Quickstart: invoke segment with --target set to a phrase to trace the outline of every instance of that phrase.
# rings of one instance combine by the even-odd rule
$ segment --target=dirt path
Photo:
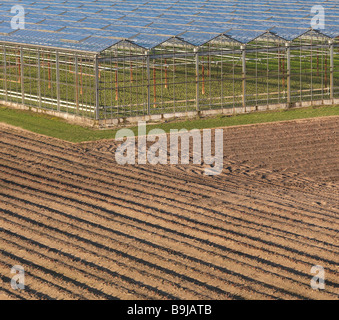
[[[339,258],[338,225],[339,203],[339,117],[326,118],[232,128],[224,129],[224,171],[220,176],[210,177],[202,175],[202,168],[198,166],[120,166],[115,163],[114,152],[117,145],[114,141],[78,144],[71,144],[0,124],[0,220],[0,298],[21,299],[283,299],[339,299]],[[10,268],[18,263],[26,270],[26,291],[13,291],[10,286]],[[316,292],[310,288],[311,267],[315,265],[322,265],[326,272],[326,290]]]

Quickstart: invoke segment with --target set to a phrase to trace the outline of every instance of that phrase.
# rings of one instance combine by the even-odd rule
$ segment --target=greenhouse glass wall
[[[325,26],[312,25],[312,1],[288,1],[283,9],[277,1],[197,1],[193,2],[177,1],[97,1],[83,0],[62,3],[19,1],[25,11],[25,29],[10,30],[5,22],[11,17],[9,0],[0,7],[3,22],[0,27],[0,102],[7,105],[32,107],[37,110],[44,110],[80,119],[88,119],[101,126],[111,126],[130,119],[171,117],[219,112],[228,114],[258,110],[314,104],[338,104],[339,93],[339,6],[335,5],[336,1],[324,1]]]

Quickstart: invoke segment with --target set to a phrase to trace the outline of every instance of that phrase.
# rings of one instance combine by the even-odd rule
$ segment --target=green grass
[[[62,119],[44,114],[39,114],[34,112],[18,110],[0,106],[0,121],[12,125],[37,133],[53,137],[72,142],[76,142],[93,141],[103,139],[113,139],[118,129],[112,130],[97,130],[90,128],[70,124]],[[322,107],[314,107],[295,109],[266,112],[257,112],[232,116],[223,116],[223,115],[201,119],[181,120],[172,121],[147,126],[148,131],[155,128],[160,128],[168,132],[172,129],[179,129],[184,128],[188,130],[195,129],[212,128],[232,126],[272,122],[328,116],[339,115],[339,106],[324,106]],[[137,127],[130,127],[134,132],[137,133]]]

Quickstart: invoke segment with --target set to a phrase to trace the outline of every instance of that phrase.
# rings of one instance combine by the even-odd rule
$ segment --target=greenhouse
[[[12,1],[4,0],[0,6],[0,103],[11,106],[24,107],[98,125],[102,127],[115,125],[120,122],[141,119],[157,119],[202,114],[222,113],[226,114],[316,104],[333,104],[339,102],[339,2],[335,0],[322,1],[288,0],[282,5],[278,0],[228,0],[220,1],[198,0],[194,1],[174,0],[120,0],[44,1],[34,2],[26,0],[16,2],[24,11],[24,28],[15,29],[11,24],[16,13]]]

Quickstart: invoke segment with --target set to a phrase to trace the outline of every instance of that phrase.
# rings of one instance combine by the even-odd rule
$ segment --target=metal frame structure
[[[226,38],[219,37],[199,47],[195,47],[174,38],[150,50],[145,51],[128,42],[122,42],[101,53],[98,57],[100,73],[104,75],[99,80],[100,100],[99,119],[108,119],[144,115],[161,114],[230,108],[260,106],[279,104],[290,106],[294,103],[306,101],[321,101],[339,98],[338,86],[339,70],[338,40],[333,40],[314,31],[310,31],[292,41],[286,41],[268,33],[244,45]]]
[[[223,110],[228,109],[232,112],[245,112],[254,108],[276,105],[291,106],[296,103],[334,101],[339,95],[339,30],[332,27],[323,31],[304,27],[299,30],[278,29],[261,21],[261,31],[232,28],[227,32],[218,33],[215,27],[210,27],[210,33],[200,33],[187,27],[177,26],[175,21],[169,29],[176,27],[178,35],[167,36],[156,34],[152,37],[152,31],[159,32],[155,22],[145,29],[148,33],[138,33],[127,38],[102,38],[95,36],[87,36],[88,29],[84,27],[85,33],[71,34],[57,32],[52,40],[45,38],[42,46],[35,42],[36,31],[22,30],[2,36],[0,27],[0,102],[18,104],[87,118],[109,124],[109,120],[132,117],[171,114],[183,114],[193,111],[198,113],[210,110]],[[30,26],[44,29],[39,21]],[[117,35],[105,29],[105,34]],[[94,2],[85,0],[96,8]],[[129,6],[138,1],[130,0]],[[258,11],[262,2],[258,1]],[[53,30],[59,30],[57,24]]]

